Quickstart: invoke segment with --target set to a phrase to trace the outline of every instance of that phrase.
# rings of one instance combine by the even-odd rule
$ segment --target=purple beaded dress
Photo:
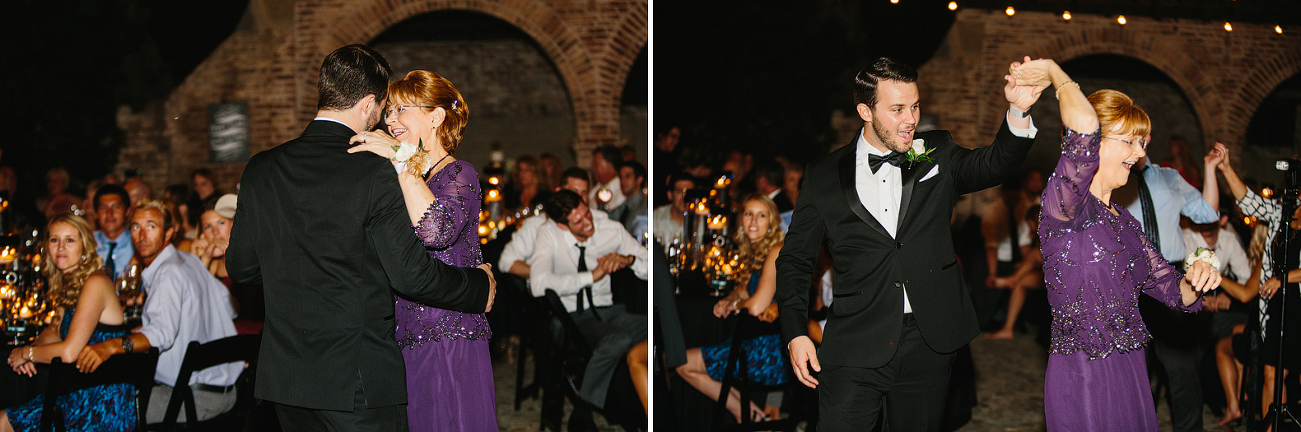
[[[1048,299],[1052,307],[1051,344],[1045,380],[1044,404],[1048,431],[1157,431],[1157,422],[1145,362],[1144,346],[1151,339],[1138,310],[1138,295],[1144,293],[1175,309],[1193,312],[1200,310],[1201,301],[1183,307],[1179,286],[1183,275],[1164,259],[1144,234],[1138,222],[1123,208],[1117,207],[1115,216],[1088,189],[1099,164],[1100,131],[1085,135],[1067,129],[1059,162],[1045,189],[1039,235],[1041,239]]]
[[[484,315],[457,312],[424,305],[396,296],[396,336],[406,364],[409,427],[411,431],[497,431],[495,392],[488,347],[491,331]],[[432,176],[426,183],[437,199],[426,211],[416,228],[416,235],[421,239],[430,255],[449,265],[460,267],[472,267],[483,263],[477,230],[482,197],[477,175],[472,165],[464,161],[454,161]]]

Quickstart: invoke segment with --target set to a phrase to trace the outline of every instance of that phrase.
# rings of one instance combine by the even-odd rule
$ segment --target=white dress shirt
[[[142,316],[142,326],[139,332],[147,338],[150,344],[161,351],[155,374],[155,382],[171,386],[175,383],[189,343],[194,340],[203,343],[236,335],[233,320],[236,314],[232,306],[227,288],[208,272],[200,260],[193,255],[177,251],[172,245],[168,245],[142,273],[146,296]],[[190,378],[190,386],[198,383],[222,387],[233,385],[243,369],[243,362],[232,362],[197,371]]]
[[[547,226],[555,226],[544,213],[538,213],[523,220],[503,250],[497,266],[504,271],[508,271],[516,261],[522,261],[531,266],[533,262],[533,258],[537,235]],[[608,213],[593,209],[593,219],[600,218],[608,219]]]
[[[1216,248],[1210,248],[1201,234],[1188,228],[1182,228],[1182,237],[1185,247],[1188,251],[1192,251],[1199,247],[1213,250],[1221,262],[1220,274],[1227,276],[1231,274],[1238,283],[1245,284],[1249,278],[1253,270],[1250,266],[1248,257],[1236,233],[1229,229],[1220,228]]]
[[[591,271],[577,272],[579,250],[576,245],[585,246],[584,258],[588,269],[595,269],[599,258],[612,253],[634,256],[634,262],[628,266],[641,279],[647,279],[647,250],[617,222],[606,218],[600,218],[593,216],[594,234],[585,241],[580,243],[569,231],[552,222],[546,230],[539,230],[534,251],[534,263],[531,269],[530,284],[533,295],[541,298],[547,289],[555,290],[569,312],[577,312],[577,296],[582,287],[591,286],[593,305],[599,307],[613,305],[609,275],[593,282]]]
[[[597,198],[597,193],[603,188],[608,189],[611,193],[612,199],[604,205],[604,210],[612,210],[623,204],[626,199],[622,192],[619,176],[615,176],[606,184],[597,183],[589,190],[588,201],[589,206],[594,210],[600,208],[600,202]]]
[[[898,216],[902,191],[901,168],[888,163],[882,163],[874,174],[869,165],[869,155],[886,156],[887,152],[880,151],[864,138],[865,128],[858,133],[855,161],[855,186],[860,200],[872,216],[882,225],[892,238],[897,238]],[[1025,138],[1033,138],[1038,133],[1031,118],[1030,129],[1009,128],[1014,135]],[[905,287],[904,292],[904,313],[911,313],[912,309]]]

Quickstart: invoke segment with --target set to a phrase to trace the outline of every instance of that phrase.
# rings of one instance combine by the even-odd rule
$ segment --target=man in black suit
[[[891,430],[939,430],[954,352],[979,334],[974,311],[957,266],[948,223],[957,196],[996,185],[1023,162],[1036,132],[1026,112],[1040,95],[1033,86],[1017,86],[1013,77],[1007,76],[1004,92],[1011,107],[991,146],[973,151],[956,145],[947,130],[914,134],[920,115],[916,70],[889,58],[880,58],[857,74],[854,95],[857,111],[864,122],[863,131],[848,145],[810,163],[785,244],[777,261],[779,306],[783,333],[798,380],[819,390],[820,431],[864,430],[875,426],[883,408]],[[806,334],[810,281],[824,240],[833,263],[834,297],[819,352]],[[918,145],[922,140],[926,156],[909,158],[905,154]]]
[[[240,199],[227,256],[227,269],[236,282],[264,285],[266,314],[255,395],[275,403],[284,430],[325,430],[406,431],[405,369],[395,336],[393,292],[439,307],[478,314],[491,307],[495,284],[486,265],[467,269],[450,267],[430,257],[413,233],[394,167],[386,160],[368,152],[348,154],[349,138],[376,125],[384,108],[390,69],[384,58],[365,45],[349,45],[330,53],[321,66],[317,115],[300,137],[251,157],[242,177]]]
[[[764,195],[773,200],[776,205],[779,213],[784,213],[793,210],[794,206],[789,197],[783,189],[785,171],[782,165],[778,162],[774,160],[766,160],[757,164],[754,170],[754,184],[757,192]]]

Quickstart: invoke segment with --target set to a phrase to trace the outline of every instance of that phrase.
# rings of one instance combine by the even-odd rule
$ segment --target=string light
[[[1015,10],[1012,6],[1008,6],[1005,11],[1006,14],[1010,17],[1014,15],[1015,15],[1016,11]]]
[[[1062,18],[1066,21],[1072,20],[1071,19],[1072,17],[1070,11],[1064,11],[1062,14]]]
[[[891,3],[894,4],[898,4],[899,0],[891,0]]]
[[[1127,20],[1125,16],[1123,15],[1119,15],[1117,19],[1117,21],[1120,25],[1124,25],[1127,24]]]
[[[1276,25],[1274,28],[1274,30],[1277,34],[1281,34],[1283,33],[1282,29],[1280,25]]]
[[[958,7],[958,5],[956,1],[950,1],[948,5],[948,9],[952,11],[957,9]]]
[[[1225,31],[1230,32],[1233,30],[1232,25],[1228,22],[1226,21],[1223,26],[1225,30]]]

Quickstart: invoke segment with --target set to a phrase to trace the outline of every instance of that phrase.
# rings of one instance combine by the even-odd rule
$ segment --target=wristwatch
[[[1022,111],[1014,107],[1009,106],[1009,113],[1013,116],[1020,118],[1026,118],[1030,115],[1028,111]]]
[[[133,347],[134,349],[133,343],[129,338],[129,336],[124,336],[122,339],[121,346],[124,352],[129,354],[133,352]]]

